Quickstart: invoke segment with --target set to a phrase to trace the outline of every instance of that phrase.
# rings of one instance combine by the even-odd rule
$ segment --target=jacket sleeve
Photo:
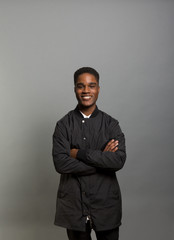
[[[118,123],[119,122],[115,120],[115,121],[111,123],[110,130],[110,138],[108,141],[112,139],[118,140],[119,142],[118,150],[116,152],[112,152],[106,151],[108,152],[104,152],[101,150],[96,150],[90,149],[86,150],[80,149],[77,154],[77,159],[89,165],[90,166],[107,170],[117,171],[121,169],[124,165],[126,159],[126,155],[125,138],[123,133],[122,132]]]
[[[71,158],[70,155],[70,144],[66,137],[66,130],[65,126],[61,125],[61,128],[58,123],[57,123],[53,136],[53,148],[52,152],[54,165],[57,172],[61,174],[73,174],[77,175],[82,176],[93,174],[96,172],[96,168],[88,165],[77,159]]]

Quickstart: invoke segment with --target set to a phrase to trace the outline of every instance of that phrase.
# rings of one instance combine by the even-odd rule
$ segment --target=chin
[[[82,106],[84,108],[89,108],[95,105],[95,103],[89,104],[85,104],[81,103],[80,106]]]

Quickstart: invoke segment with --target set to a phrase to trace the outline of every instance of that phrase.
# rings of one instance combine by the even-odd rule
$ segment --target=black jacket
[[[115,172],[119,170],[123,167],[126,158],[125,147],[125,139],[117,121],[107,114],[101,111],[96,107],[90,118],[83,118],[77,107],[75,110],[71,111],[60,120],[57,123],[53,137],[53,159],[56,171],[61,174],[57,197],[55,224],[73,230],[85,231],[85,225],[87,215],[91,220],[93,229],[97,231],[102,231],[112,229],[120,225],[122,212],[121,203],[121,194]],[[112,139],[119,140],[119,149],[115,152],[103,152],[107,142]],[[70,149],[75,148],[79,149],[76,159],[70,157]]]

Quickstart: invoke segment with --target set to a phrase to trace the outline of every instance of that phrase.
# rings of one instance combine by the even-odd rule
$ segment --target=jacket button
[[[82,120],[82,123],[85,123],[85,120]]]
[[[83,140],[86,140],[86,137],[84,137]]]

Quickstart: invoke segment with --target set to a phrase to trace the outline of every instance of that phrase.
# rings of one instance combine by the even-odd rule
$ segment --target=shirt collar
[[[80,110],[80,112],[83,116],[85,118],[90,118],[91,114],[90,115],[86,115],[82,112]]]
[[[74,111],[79,117],[84,118],[78,107],[78,104],[75,109],[74,110]],[[99,111],[98,107],[96,106],[95,110],[93,112],[90,117],[91,118],[92,118],[96,117]]]

